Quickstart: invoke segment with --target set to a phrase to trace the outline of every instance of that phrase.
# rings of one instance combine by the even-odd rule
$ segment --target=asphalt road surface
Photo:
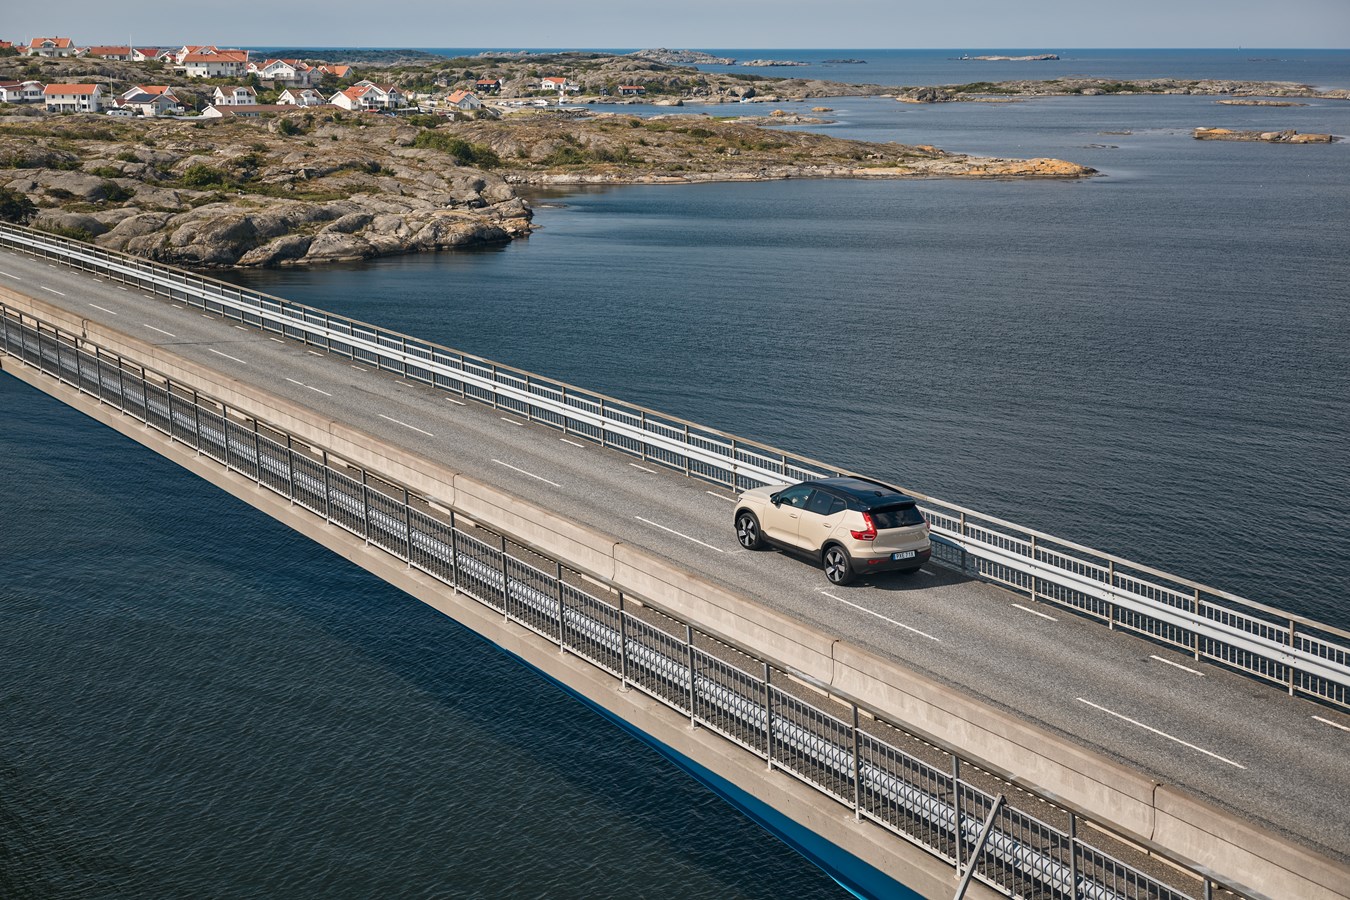
[[[1285,834],[1333,858],[1350,861],[1350,717],[1245,678],[931,563],[913,575],[874,575],[842,589],[828,584],[819,566],[778,552],[748,552],[739,547],[732,528],[733,496],[729,492],[430,388],[39,259],[0,250],[0,283],[362,428],[468,475],[668,558],[718,583],[963,691]]]

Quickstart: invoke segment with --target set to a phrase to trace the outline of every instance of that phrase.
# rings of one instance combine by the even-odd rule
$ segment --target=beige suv
[[[842,586],[862,574],[887,571],[913,572],[932,556],[929,526],[911,497],[886,484],[857,477],[838,477],[810,481],[787,487],[759,487],[740,494],[734,520],[738,541],[745,549],[758,550],[771,545],[819,559],[830,582]]]

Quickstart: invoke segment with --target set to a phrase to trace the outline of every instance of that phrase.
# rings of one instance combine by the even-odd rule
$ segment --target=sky
[[[1350,0],[962,0],[958,4],[921,0],[682,0],[654,5],[620,0],[505,0],[473,4],[458,0],[386,0],[377,4],[352,0],[330,0],[319,5],[291,4],[231,5],[225,17],[216,4],[181,4],[171,10],[139,0],[119,3],[67,0],[56,14],[41,3],[6,2],[0,17],[0,39],[15,40],[43,36],[70,36],[78,45],[135,43],[154,46],[189,43],[250,46],[630,49],[650,47],[689,48],[1021,49],[1045,53],[1074,48],[1350,48]]]

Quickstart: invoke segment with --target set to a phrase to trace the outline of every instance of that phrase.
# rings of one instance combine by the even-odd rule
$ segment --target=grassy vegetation
[[[411,145],[418,148],[439,150],[453,156],[460,165],[471,166],[482,168],[493,168],[501,165],[501,160],[498,154],[489,147],[472,143],[447,133],[431,129],[427,129],[418,133]]]

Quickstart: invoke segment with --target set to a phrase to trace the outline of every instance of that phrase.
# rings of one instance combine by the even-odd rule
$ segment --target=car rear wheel
[[[736,530],[738,542],[745,548],[749,550],[756,550],[763,549],[765,545],[758,519],[752,512],[742,511],[736,517]]]
[[[854,573],[849,556],[843,548],[836,545],[831,545],[825,549],[822,559],[824,570],[827,578],[833,585],[846,585],[854,579]]]

